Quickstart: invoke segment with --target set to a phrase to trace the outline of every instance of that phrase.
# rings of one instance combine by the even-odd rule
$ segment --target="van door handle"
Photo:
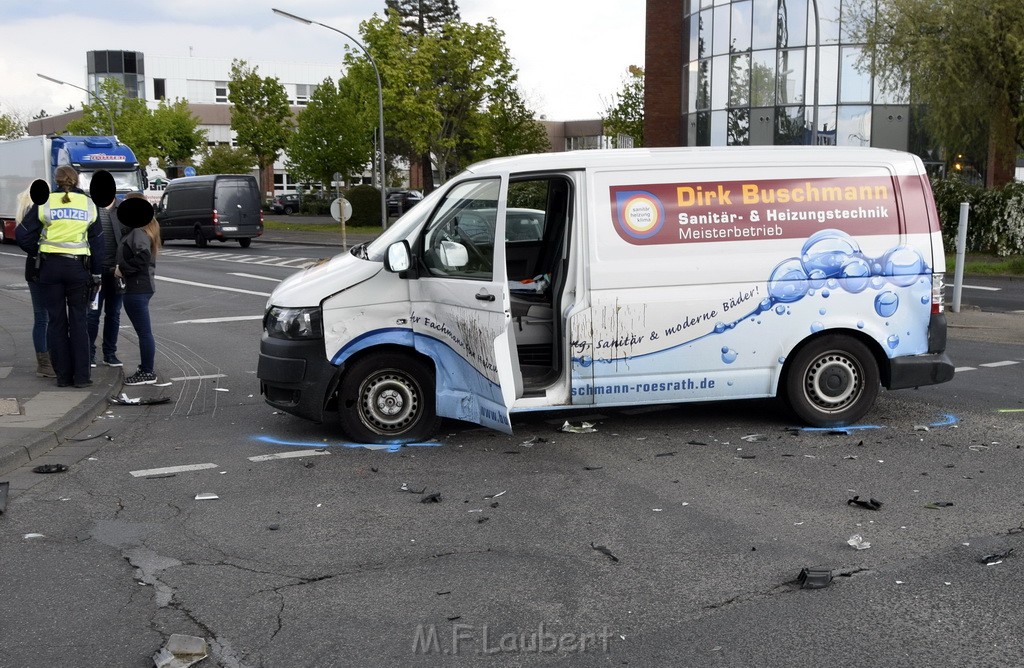
[[[475,295],[476,300],[492,302],[495,301],[495,296],[487,293],[485,291],[481,291]]]

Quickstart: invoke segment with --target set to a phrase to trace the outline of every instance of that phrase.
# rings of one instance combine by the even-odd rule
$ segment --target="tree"
[[[634,147],[640,147],[644,145],[643,136],[644,114],[644,69],[631,64],[628,69],[628,76],[623,78],[620,90],[612,96],[611,102],[607,105],[603,118],[605,134],[611,135],[614,147],[618,147],[618,136],[623,135],[632,138]]]
[[[867,44],[860,64],[890,90],[909,89],[913,101],[927,104],[931,111],[926,120],[933,137],[953,153],[979,145],[988,145],[987,186],[1000,186],[1012,180],[1017,152],[1024,147],[1024,4],[1017,0],[890,0],[878,3],[862,0],[845,18],[853,27],[854,40]]]
[[[378,115],[368,113],[371,107],[365,100],[359,100],[358,91],[348,79],[340,79],[336,86],[331,78],[326,78],[313,92],[308,104],[298,116],[296,129],[288,144],[288,170],[301,180],[329,183],[335,171],[346,175],[361,172],[364,166],[372,160],[372,139]]]
[[[397,13],[390,13],[387,20],[377,16],[361,24],[362,36],[379,67],[384,84],[386,123],[393,133],[405,140],[416,154],[431,154],[443,183],[470,137],[466,130],[480,127],[478,116],[483,114],[493,100],[515,85],[516,75],[504,43],[504,36],[492,20],[481,24],[468,24],[452,20],[424,35],[403,33]],[[354,80],[367,82],[373,75],[365,61],[351,52],[346,59]],[[428,179],[425,184],[427,190],[433,185]]]
[[[255,158],[243,148],[234,148],[227,144],[219,144],[207,149],[200,166],[200,171],[204,174],[247,174],[251,172],[256,163]]]
[[[400,15],[402,30],[408,34],[424,35],[434,30],[439,26],[450,21],[460,21],[460,14],[455,0],[386,0],[386,9]]]
[[[0,113],[0,139],[14,139],[22,137],[26,135],[26,122],[23,113],[14,111],[8,112]]]
[[[494,157],[546,152],[551,148],[546,129],[535,117],[534,113],[529,109],[516,88],[511,88],[493,97],[485,113],[480,115],[481,121],[472,141],[473,149],[469,155],[469,163]]]
[[[177,98],[172,104],[162,100],[156,110],[150,110],[143,99],[128,97],[122,82],[109,77],[100,84],[99,96],[103,103],[96,101],[82,105],[83,116],[68,123],[67,128],[69,133],[85,135],[107,135],[110,131],[112,114],[115,133],[120,141],[129,146],[142,163],[149,157],[156,157],[167,166],[188,162],[192,156],[206,141],[205,131],[199,128],[199,119],[192,114],[186,101]]]
[[[260,171],[261,191],[273,191],[273,185],[267,168],[272,166],[279,153],[287,144],[292,131],[291,114],[287,94],[277,77],[259,77],[256,67],[250,68],[245,61],[236,59],[232,62],[228,100],[232,104],[231,113],[232,128],[236,134],[237,143],[249,150],[254,157]]]
[[[178,98],[171,104],[162,99],[157,108],[151,111],[150,120],[151,131],[158,151],[157,155],[169,166],[189,163],[194,155],[206,142],[206,132],[199,127],[199,119],[193,115],[186,100]]]

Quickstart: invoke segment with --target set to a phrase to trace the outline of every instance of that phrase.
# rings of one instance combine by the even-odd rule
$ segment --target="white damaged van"
[[[349,438],[363,442],[403,442],[428,438],[443,415],[508,432],[512,412],[566,408],[641,405],[782,396],[801,420],[820,427],[855,423],[871,409],[881,385],[891,390],[950,381],[954,367],[944,352],[946,333],[943,299],[944,255],[936,209],[921,160],[909,154],[879,149],[780,147],[584,151],[500,158],[476,164],[437,190],[374,241],[285,279],[274,291],[267,304],[258,369],[262,395],[274,407],[318,422],[335,410]]]

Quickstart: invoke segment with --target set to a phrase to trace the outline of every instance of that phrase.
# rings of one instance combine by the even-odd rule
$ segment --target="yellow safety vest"
[[[48,201],[39,208],[39,219],[42,225],[39,248],[41,253],[56,253],[78,255],[89,255],[88,228],[97,218],[97,208],[89,197],[81,193],[72,192],[68,193],[71,202],[63,202],[64,192],[50,193]]]

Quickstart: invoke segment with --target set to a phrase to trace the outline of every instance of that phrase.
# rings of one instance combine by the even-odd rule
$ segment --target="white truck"
[[[145,183],[137,158],[132,150],[115,137],[95,136],[31,136],[0,143],[0,243],[14,238],[19,194],[27,190],[34,180],[41,179],[52,185],[54,172],[61,164],[72,164],[80,174],[80,187],[87,192],[93,174],[99,170],[106,170],[114,177],[118,199],[122,199],[128,192],[143,192]]]

